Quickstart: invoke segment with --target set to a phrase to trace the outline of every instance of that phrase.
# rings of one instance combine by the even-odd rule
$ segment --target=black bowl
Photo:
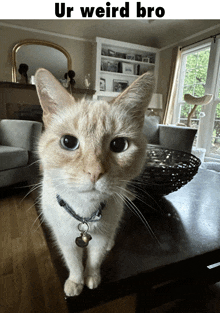
[[[145,166],[143,171],[134,181],[138,181],[139,187],[141,181],[141,188],[149,194],[152,195],[166,195],[172,192],[177,190],[192,180],[192,179],[198,171],[198,169],[201,164],[200,160],[195,156],[189,153],[181,151],[157,147],[152,146],[147,148],[147,158]]]

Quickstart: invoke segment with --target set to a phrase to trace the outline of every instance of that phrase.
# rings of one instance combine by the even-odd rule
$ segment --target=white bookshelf
[[[105,98],[112,98],[117,96],[125,87],[129,85],[142,74],[148,71],[153,71],[157,82],[157,77],[159,62],[159,54],[158,49],[150,47],[139,45],[118,41],[97,37],[96,42],[96,91],[94,98],[98,99]]]

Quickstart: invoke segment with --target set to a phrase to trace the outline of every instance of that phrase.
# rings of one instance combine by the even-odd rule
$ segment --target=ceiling
[[[62,35],[71,36],[94,41],[96,36],[138,44],[150,46],[158,48],[162,48],[180,43],[183,39],[193,36],[195,34],[204,32],[206,30],[213,30],[213,32],[219,28],[220,30],[220,20],[167,20],[163,19],[151,20],[104,20],[68,20],[4,20],[0,21],[2,25],[10,24],[26,28],[49,32]]]

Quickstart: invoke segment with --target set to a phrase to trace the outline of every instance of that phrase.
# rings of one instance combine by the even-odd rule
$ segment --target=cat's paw
[[[99,275],[88,275],[85,280],[85,282],[87,286],[89,289],[93,289],[97,288],[101,281],[101,276]]]
[[[75,283],[75,282],[69,279],[67,279],[64,286],[64,291],[67,297],[68,296],[77,296],[82,292],[83,288],[84,285],[82,284]]]

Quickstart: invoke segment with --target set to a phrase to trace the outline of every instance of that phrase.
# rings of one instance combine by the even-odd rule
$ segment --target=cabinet
[[[99,99],[106,98],[111,99],[117,96],[121,92],[142,74],[148,71],[153,71],[157,82],[157,76],[159,60],[159,53],[158,49],[124,42],[106,39],[98,37],[96,39],[97,46],[96,47],[96,92],[93,98]]]
[[[20,119],[39,120],[34,118],[34,116],[37,116],[42,113],[41,110],[40,105],[37,94],[35,85],[28,84],[24,84],[9,82],[0,82],[0,119]],[[94,90],[86,89],[73,88],[73,95],[76,100],[81,99],[84,97],[92,98],[95,92]]]

